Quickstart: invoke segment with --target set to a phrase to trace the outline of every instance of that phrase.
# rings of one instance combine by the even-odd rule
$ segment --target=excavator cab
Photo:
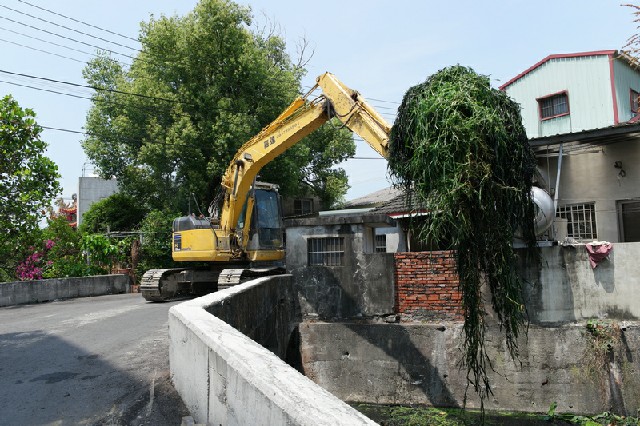
[[[283,231],[280,198],[277,185],[260,182],[255,182],[245,201],[235,229],[232,233],[225,229],[220,229],[218,221],[207,218],[197,218],[192,215],[174,219],[173,228],[172,256],[175,261],[202,261],[231,260],[256,262],[269,261],[281,261],[284,257]],[[244,251],[239,249],[245,247]]]
[[[246,249],[250,258],[255,257],[255,251],[280,251],[284,250],[283,243],[283,229],[280,198],[277,185],[270,184],[262,182],[256,182],[248,195],[247,200],[244,204],[243,209],[238,221],[237,228],[237,233],[242,239],[247,238]],[[247,210],[252,205],[253,211],[247,224]]]

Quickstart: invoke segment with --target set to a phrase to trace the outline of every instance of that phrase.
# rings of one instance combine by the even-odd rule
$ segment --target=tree
[[[172,242],[171,235],[171,228],[173,219],[179,215],[177,212],[154,210],[147,214],[141,224],[140,229],[143,239],[140,249],[140,262],[135,272],[139,279],[148,270],[158,268],[180,267],[180,265],[172,260],[171,247]]]
[[[427,206],[431,213],[426,221],[419,224],[420,238],[426,242],[434,242],[455,250],[465,319],[464,364],[467,368],[467,378],[483,402],[491,391],[487,373],[492,366],[484,347],[487,314],[484,309],[482,288],[485,283],[490,291],[492,306],[506,338],[506,346],[514,358],[518,355],[517,338],[526,320],[522,293],[523,279],[517,274],[515,253],[512,244],[517,231],[528,246],[531,261],[537,259],[534,225],[535,209],[530,194],[535,168],[535,161],[521,120],[519,106],[503,92],[491,88],[488,77],[477,75],[470,67],[454,66],[442,70],[428,78],[425,82],[409,89],[404,97],[390,135],[390,173],[418,204]]]
[[[147,212],[135,199],[125,194],[117,193],[93,203],[87,211],[83,214],[82,223],[80,227],[81,231],[87,233],[103,233],[111,231],[131,231],[135,229],[142,220]]]
[[[30,238],[38,231],[38,224],[45,210],[60,191],[58,180],[57,166],[43,154],[47,145],[40,137],[42,128],[36,124],[34,111],[22,108],[10,95],[0,99],[0,230],[0,256],[3,260],[0,274],[3,281],[14,277],[16,263],[22,259],[26,249],[34,238]]]
[[[622,48],[622,53],[628,58],[636,68],[640,65],[640,34],[637,33],[630,36],[625,44]],[[629,3],[621,5],[632,9],[632,14],[634,18],[633,22],[637,24],[636,29],[640,29],[640,25],[638,25],[640,22],[640,6],[636,4]]]
[[[84,149],[103,177],[117,177],[121,190],[153,209],[186,211],[187,202],[195,196],[204,210],[219,189],[221,177],[238,148],[278,115],[297,95],[304,70],[292,62],[286,52],[283,40],[275,35],[251,30],[251,10],[226,0],[202,0],[191,13],[183,17],[161,17],[142,24],[141,39],[142,49],[128,70],[107,56],[90,61],[83,74],[91,85],[100,89],[95,95],[86,125],[88,135],[83,143]],[[300,143],[265,167],[260,178],[280,185],[284,195],[295,195],[310,191],[321,196],[330,205],[345,193],[347,186],[345,173],[334,166],[355,152],[349,131],[330,127]]]

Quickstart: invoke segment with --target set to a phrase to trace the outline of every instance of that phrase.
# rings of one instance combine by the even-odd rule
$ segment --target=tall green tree
[[[297,95],[304,70],[292,62],[282,39],[275,35],[252,30],[251,10],[226,0],[202,0],[191,13],[183,17],[160,17],[141,24],[141,51],[128,69],[108,57],[101,57],[89,63],[84,72],[87,82],[100,89],[93,98],[93,105],[87,117],[86,127],[88,135],[83,143],[87,155],[104,177],[116,176],[121,190],[154,209],[185,209],[193,193],[203,210],[219,191],[221,177],[238,148],[278,115]],[[346,174],[336,164],[354,154],[354,145],[350,133],[343,129],[326,128],[291,149],[266,167],[259,178],[281,185],[283,194],[296,195],[307,192],[318,193],[328,205],[343,196],[347,188]]]
[[[42,129],[35,121],[35,113],[29,109],[24,109],[10,96],[0,99],[0,230],[0,256],[3,260],[0,264],[0,279],[8,280],[13,278],[17,262],[21,261],[25,250],[34,238],[29,238],[38,232],[38,223],[43,216],[43,212],[60,192],[58,168],[49,158],[44,155],[47,145],[40,137]]]
[[[105,233],[111,231],[131,231],[136,229],[145,216],[147,212],[134,198],[122,193],[117,193],[93,203],[87,211],[83,215],[79,231],[86,233]]]

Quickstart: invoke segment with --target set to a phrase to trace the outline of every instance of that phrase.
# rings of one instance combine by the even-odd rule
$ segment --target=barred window
[[[386,246],[386,234],[378,234],[380,235],[375,235],[375,252],[385,252],[387,251]]]
[[[566,92],[561,93],[538,99],[540,115],[540,118],[543,120],[569,114],[569,107],[568,96]]]
[[[323,238],[310,238],[308,241],[308,265],[333,266],[340,266],[344,265],[344,237],[327,237]]]
[[[589,203],[577,204],[570,204],[558,207],[558,216],[567,219],[568,223],[567,228],[568,236],[580,241],[589,241],[597,239],[597,232],[595,216],[595,205],[594,201]]]

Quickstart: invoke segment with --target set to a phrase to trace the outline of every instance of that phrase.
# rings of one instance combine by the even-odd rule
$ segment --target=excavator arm
[[[305,96],[295,99],[284,112],[258,134],[247,142],[240,148],[223,176],[222,185],[226,191],[220,221],[220,227],[224,233],[234,234],[244,203],[258,173],[264,166],[332,118],[335,117],[364,140],[383,157],[388,158],[388,143],[390,127],[381,115],[376,112],[361,96],[358,92],[349,88],[337,79],[333,74],[325,73],[317,78],[316,86]],[[317,88],[322,89],[322,95],[310,101],[308,96]],[[238,235],[243,250],[246,246],[246,239]],[[247,222],[253,209],[246,208]]]

